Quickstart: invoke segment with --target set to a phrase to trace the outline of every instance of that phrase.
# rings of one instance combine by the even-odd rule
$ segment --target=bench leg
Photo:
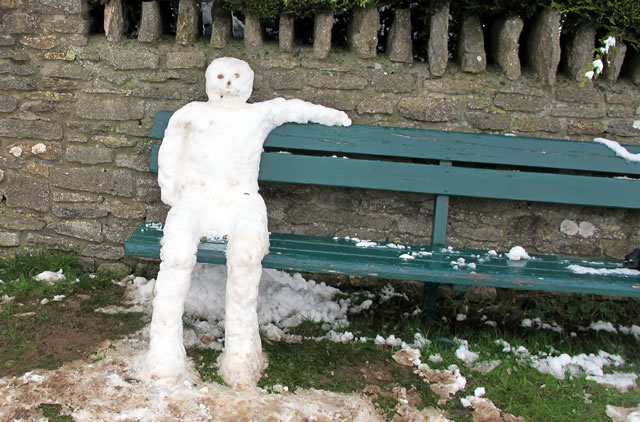
[[[436,308],[436,303],[439,296],[439,284],[435,283],[425,283],[423,287],[423,312],[429,319],[436,320],[438,319]]]

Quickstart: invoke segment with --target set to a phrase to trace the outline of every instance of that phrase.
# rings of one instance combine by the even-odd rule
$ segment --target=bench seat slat
[[[503,256],[487,259],[487,250],[469,249],[456,249],[452,251],[438,247],[407,245],[405,250],[386,247],[356,247],[352,240],[274,233],[271,236],[271,250],[262,263],[264,267],[286,270],[382,277],[392,279],[403,279],[469,285],[467,284],[525,289],[630,296],[640,297],[640,276],[610,275],[599,277],[577,274],[568,269],[569,265],[595,266],[575,257],[568,258],[540,255],[531,260],[513,263]],[[162,230],[157,226],[151,227],[143,222],[125,245],[127,255],[158,259]],[[200,244],[198,252],[198,262],[225,264],[226,242],[207,241]],[[452,262],[464,257],[466,263],[477,262],[474,270],[464,266],[454,269]],[[430,252],[432,256],[423,256],[405,260],[399,255],[413,252]],[[616,268],[617,264],[613,262],[604,262],[596,266],[604,268]],[[478,258],[484,258],[486,262],[480,262]]]

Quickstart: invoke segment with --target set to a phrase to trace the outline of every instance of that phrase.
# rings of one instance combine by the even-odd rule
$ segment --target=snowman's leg
[[[257,210],[254,216],[246,212],[240,215],[233,231],[229,235],[229,243],[227,249],[227,277],[225,303],[225,349],[219,360],[220,373],[227,384],[235,388],[254,388],[264,367],[258,324],[257,312],[258,290],[262,270],[261,261],[268,251],[269,245],[266,215],[266,209],[259,207],[249,209]]]
[[[167,217],[164,230],[160,255],[162,261],[155,286],[155,296],[153,302],[153,312],[150,330],[150,345],[143,368],[143,376],[147,378],[164,378],[178,380],[188,376],[186,354],[183,344],[183,329],[182,318],[184,310],[184,302],[190,286],[191,274],[196,262],[196,254],[199,241],[199,216],[203,209],[197,204],[186,200],[171,208]]]

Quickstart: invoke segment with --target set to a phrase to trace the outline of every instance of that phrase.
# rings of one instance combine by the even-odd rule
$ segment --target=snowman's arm
[[[285,123],[306,123],[313,122],[328,126],[351,126],[351,120],[345,112],[297,99],[285,100],[282,97],[260,103],[266,107],[275,126],[279,126]]]
[[[181,176],[182,162],[183,156],[182,151],[187,147],[190,124],[182,119],[180,111],[177,111],[171,118],[165,131],[162,143],[158,153],[158,181],[161,191],[161,198],[164,203],[171,206],[175,205],[179,198],[179,183]]]

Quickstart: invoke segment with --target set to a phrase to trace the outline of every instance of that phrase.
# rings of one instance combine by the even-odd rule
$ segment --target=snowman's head
[[[253,85],[254,73],[248,64],[244,61],[230,57],[222,57],[212,61],[208,67],[205,74],[206,82],[206,91],[209,101],[241,102],[245,103],[249,98],[252,92]]]

